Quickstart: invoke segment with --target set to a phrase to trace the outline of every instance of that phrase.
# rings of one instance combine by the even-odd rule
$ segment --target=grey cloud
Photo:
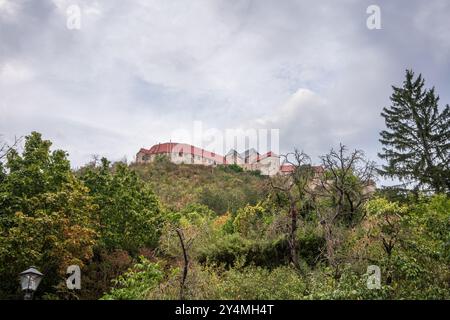
[[[378,147],[378,132],[384,125],[378,113],[388,104],[392,84],[401,84],[406,67],[423,73],[429,85],[435,85],[443,101],[449,103],[450,37],[449,2],[444,0],[418,1],[377,1],[382,13],[382,30],[367,30],[366,25],[366,8],[374,1],[299,1],[249,1],[201,0],[192,2],[151,0],[119,1],[58,0],[28,1],[5,1],[0,8],[0,84],[1,102],[0,133],[6,136],[22,135],[38,127],[48,139],[55,139],[55,147],[69,150],[74,164],[78,166],[87,161],[93,151],[117,158],[127,155],[130,160],[138,148],[169,139],[172,132],[178,129],[191,130],[195,120],[202,120],[205,126],[219,129],[268,126],[281,129],[281,152],[297,147],[317,156],[340,142],[363,149],[375,160]],[[72,4],[78,4],[82,10],[82,30],[66,29],[66,8]]]

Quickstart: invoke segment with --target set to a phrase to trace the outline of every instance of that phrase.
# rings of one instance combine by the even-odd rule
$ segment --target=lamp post
[[[43,277],[43,274],[37,270],[34,266],[31,266],[30,268],[20,273],[20,278],[21,288],[24,293],[24,300],[32,300],[34,292],[36,291]]]

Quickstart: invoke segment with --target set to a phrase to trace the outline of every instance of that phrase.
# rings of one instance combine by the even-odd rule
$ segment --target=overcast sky
[[[379,114],[383,106],[388,106],[392,85],[401,85],[406,67],[423,74],[429,86],[435,85],[443,103],[450,103],[450,0],[410,1],[355,1],[195,0],[78,1],[74,0],[0,0],[0,132],[4,139],[28,134],[35,129],[54,142],[54,147],[68,151],[73,166],[80,166],[96,154],[115,160],[126,157],[131,161],[138,149],[169,140],[177,129],[193,130],[193,121],[202,121],[204,129],[255,128],[280,129],[280,145],[282,153],[297,147],[316,157],[341,142],[352,148],[361,148],[374,160],[379,149],[378,132],[385,126]],[[366,8],[373,3],[381,8],[381,30],[368,30]],[[81,10],[81,26],[80,30],[67,28],[67,8],[75,3]],[[191,142],[187,136],[180,142]]]

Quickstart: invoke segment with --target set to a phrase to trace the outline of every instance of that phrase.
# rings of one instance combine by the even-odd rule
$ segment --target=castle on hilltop
[[[148,163],[153,161],[159,155],[164,155],[168,157],[171,162],[178,164],[197,164],[210,166],[234,164],[239,166],[246,170],[259,170],[262,175],[272,176],[278,174],[284,174],[292,172],[293,167],[289,165],[280,165],[280,156],[270,151],[261,155],[253,148],[240,153],[233,149],[224,156],[188,144],[168,142],[168,143],[156,144],[149,149],[141,148],[136,155],[136,163]]]

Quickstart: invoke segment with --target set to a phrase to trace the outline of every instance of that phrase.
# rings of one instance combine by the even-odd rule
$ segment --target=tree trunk
[[[288,244],[289,242],[290,256],[290,261],[298,270],[299,266],[298,262],[297,245],[296,237],[297,227],[297,223],[298,213],[295,204],[291,204],[290,208],[291,226],[290,234]]]
[[[184,241],[184,236],[181,230],[180,229],[176,229],[179,238],[183,253],[184,261],[183,273],[180,285],[180,300],[184,299],[185,288],[185,284],[188,272],[188,267],[189,261],[186,248]]]

